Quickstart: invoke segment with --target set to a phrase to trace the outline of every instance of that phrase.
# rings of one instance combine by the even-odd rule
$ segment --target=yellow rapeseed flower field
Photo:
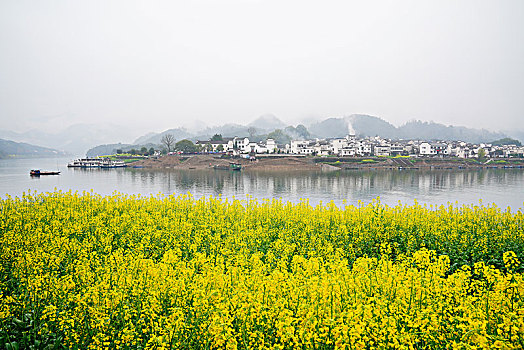
[[[418,205],[387,207],[377,201],[369,205],[338,207],[332,204],[311,206],[306,200],[296,205],[281,201],[229,200],[218,198],[193,199],[190,195],[141,197],[118,194],[103,197],[92,193],[57,192],[43,194],[29,193],[19,197],[0,200],[0,347],[8,349],[296,349],[524,349],[524,214],[489,206],[458,207],[453,205],[431,208]]]

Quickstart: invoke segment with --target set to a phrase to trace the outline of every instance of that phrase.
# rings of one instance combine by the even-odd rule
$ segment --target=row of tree
[[[145,147],[143,147],[139,150],[133,148],[128,151],[125,152],[133,155],[142,155],[146,156],[150,155],[154,155],[155,151],[156,150],[152,147],[148,149]],[[124,152],[122,149],[117,149],[116,152],[118,154],[123,154]]]
[[[187,153],[194,153],[200,151],[201,149],[191,141],[187,139],[182,140],[175,143],[175,137],[171,134],[166,134],[162,137],[161,142],[167,152],[176,151]],[[219,134],[215,134],[211,139],[211,141],[218,141],[223,140],[222,136]],[[208,151],[212,151],[213,149],[211,145],[205,145],[204,150]],[[223,150],[223,146],[219,145],[217,150],[222,151]]]
[[[174,151],[178,151],[186,153],[193,153],[197,151],[198,147],[191,141],[186,139],[179,141],[175,143],[175,137],[171,134],[164,134],[161,140],[162,145],[164,146],[167,153]]]

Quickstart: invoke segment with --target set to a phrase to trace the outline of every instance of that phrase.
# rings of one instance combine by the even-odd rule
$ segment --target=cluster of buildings
[[[362,157],[371,156],[421,156],[428,157],[437,156],[442,157],[449,156],[463,158],[477,158],[479,155],[492,158],[524,157],[524,147],[515,145],[495,145],[482,143],[476,144],[459,141],[431,142],[420,140],[402,140],[394,141],[378,137],[371,137],[360,139],[351,134],[343,138],[318,139],[310,140],[292,140],[289,144],[279,145],[272,138],[262,142],[252,142],[246,137],[225,138],[219,141],[197,141],[204,151],[213,152],[224,152],[234,155],[259,153],[279,153],[305,155],[327,156],[332,155],[342,157],[358,156]]]
[[[229,153],[233,155],[248,154],[254,153],[258,154],[265,153],[272,153],[279,152],[279,148],[274,139],[268,139],[263,142],[250,142],[249,138],[245,137],[236,137],[232,138],[223,138],[220,140],[196,141],[196,145],[200,147],[203,152],[222,152]]]

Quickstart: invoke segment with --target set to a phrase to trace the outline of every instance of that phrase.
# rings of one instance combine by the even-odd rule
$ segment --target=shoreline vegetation
[[[230,200],[210,197],[196,200],[191,195],[146,197],[120,194],[102,196],[91,193],[58,192],[32,193],[0,200],[0,346],[7,349],[58,348],[93,349],[248,349],[366,349],[377,348],[400,349],[468,349],[472,348],[523,349],[524,343],[524,214],[491,206],[441,206],[437,208],[414,205],[384,206],[378,200],[365,206],[310,205],[307,200],[297,204],[274,200]]]
[[[392,157],[311,157],[292,155],[257,155],[254,160],[238,157],[230,157],[218,155],[188,154],[186,155],[167,155],[134,161],[130,166],[158,169],[191,169],[200,170],[226,166],[231,162],[240,163],[244,171],[269,171],[273,170],[298,171],[326,171],[349,170],[401,170],[418,169],[422,170],[441,169],[453,169],[524,168],[524,158],[492,160],[485,162],[480,162],[476,159],[446,158],[426,158]]]

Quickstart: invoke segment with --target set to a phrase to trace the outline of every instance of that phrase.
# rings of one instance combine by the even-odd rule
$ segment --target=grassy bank
[[[57,192],[2,200],[0,229],[0,340],[5,347],[142,348],[371,348],[524,347],[524,215],[487,206],[426,208],[419,206],[386,207],[376,203],[367,206],[339,208],[332,205],[312,207],[306,202],[295,205],[278,201],[223,201],[216,199],[195,200],[190,197],[141,197],[117,195],[102,197],[87,193],[83,195]]]

